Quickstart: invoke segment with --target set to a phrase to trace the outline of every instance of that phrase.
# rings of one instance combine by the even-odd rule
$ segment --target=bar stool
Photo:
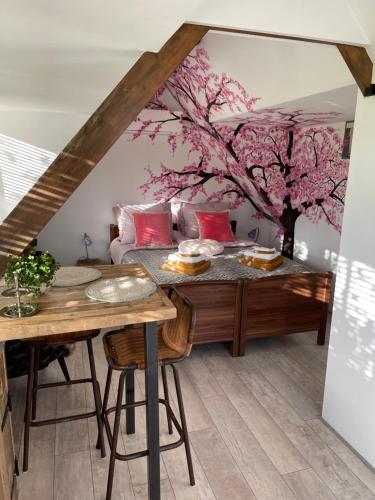
[[[131,391],[133,385],[135,369],[145,369],[143,327],[133,326],[120,330],[108,332],[103,338],[104,348],[108,364],[108,369],[102,413],[111,451],[106,499],[111,500],[115,463],[116,459],[126,461],[149,455],[147,450],[126,454],[117,453],[117,446],[120,422],[121,410],[127,410],[127,415],[131,415],[135,407],[147,405],[147,401],[140,401],[134,402],[134,396]],[[175,363],[184,359],[190,354],[192,346],[192,339],[195,317],[192,305],[188,299],[180,294],[176,289],[170,288],[168,296],[177,308],[177,317],[160,325],[158,329],[158,359],[161,369],[164,393],[164,398],[159,398],[159,402],[165,406],[167,418],[169,435],[173,433],[172,423],[179,434],[179,440],[166,445],[160,446],[160,451],[170,450],[184,444],[185,448],[190,482],[193,487],[195,482],[189,441],[179,376]],[[170,405],[166,372],[166,368],[169,364],[173,371],[180,417],[180,423],[177,419]],[[121,371],[119,381],[116,406],[107,408],[113,370]],[[126,403],[122,404],[124,389],[125,379],[130,380],[130,385],[127,381],[127,394]],[[112,433],[108,415],[115,411],[115,419]],[[130,386],[130,395],[128,391]]]
[[[44,336],[33,339],[27,340],[30,348],[30,352],[29,371],[27,385],[25,416],[23,471],[28,471],[28,465],[30,427],[48,425],[64,422],[78,420],[96,416],[98,427],[98,446],[101,450],[101,456],[105,458],[105,449],[101,414],[102,408],[99,384],[97,380],[92,343],[92,339],[99,335],[100,330],[90,330],[88,331],[67,333],[54,335]],[[68,416],[42,420],[36,420],[37,393],[40,389],[70,385],[80,384],[81,383],[91,383],[93,387],[95,406],[95,410],[87,413],[72,415]],[[59,360],[60,365],[65,377],[65,381],[50,383],[38,384],[39,357],[40,347],[46,344],[56,346],[60,346],[85,341],[87,344],[91,376],[87,378],[71,380],[64,361]]]

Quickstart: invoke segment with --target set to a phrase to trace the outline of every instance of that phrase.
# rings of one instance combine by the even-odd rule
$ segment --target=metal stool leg
[[[112,377],[112,369],[109,365],[108,368],[106,382],[104,396],[102,408],[102,415],[103,415],[107,408],[108,404],[109,395]],[[99,449],[100,445],[99,432],[96,445],[96,448]],[[102,417],[101,421],[102,429],[103,427],[104,423]]]
[[[113,481],[116,455],[118,437],[119,433],[121,412],[122,401],[125,381],[126,371],[123,371],[120,376],[119,380],[117,401],[116,406],[115,418],[113,432],[113,437],[111,445],[111,450],[110,463],[108,477],[107,487],[106,500],[111,500],[112,494]]]
[[[34,376],[35,360],[35,346],[30,345],[29,373],[28,377],[27,386],[26,406],[25,411],[25,418],[24,441],[23,471],[26,472],[28,469],[29,442],[30,432],[30,425],[32,406],[33,380]]]
[[[100,447],[101,451],[101,457],[103,458],[106,456],[105,449],[103,430],[101,415],[102,407],[101,405],[100,388],[99,384],[97,380],[96,373],[94,358],[92,344],[92,339],[87,340],[88,353],[91,375],[95,404],[96,415],[98,428],[99,440]]]
[[[126,403],[134,403],[135,399],[134,378],[134,370],[127,370],[126,381],[125,380],[126,386]],[[135,434],[135,407],[126,409],[126,434]]]
[[[63,374],[66,381],[69,382],[71,381],[70,377],[66,363],[64,355],[61,355],[58,359],[59,364]]]
[[[168,406],[169,406],[170,402],[169,398],[168,383],[166,373],[166,367],[165,365],[161,365],[161,369],[163,386],[164,394],[164,398]],[[168,426],[168,430],[169,434],[173,434],[172,420],[168,411],[166,411]]]
[[[180,381],[178,372],[176,367],[172,364],[173,371],[175,383],[178,402],[179,409],[181,421],[181,426],[183,430],[185,447],[188,466],[190,482],[191,486],[195,485],[195,481],[192,460],[188,433],[187,429],[186,420],[183,402]]]
[[[32,400],[32,409],[31,416],[32,420],[35,420],[36,416],[37,394],[37,390],[39,370],[40,352],[40,346],[36,345],[38,346],[35,346],[35,351],[34,368],[33,366],[34,374],[33,379]]]
[[[106,411],[108,404],[109,395],[112,377],[112,368],[109,366],[108,368],[106,381],[104,397],[103,402],[103,406],[102,410],[103,412]]]

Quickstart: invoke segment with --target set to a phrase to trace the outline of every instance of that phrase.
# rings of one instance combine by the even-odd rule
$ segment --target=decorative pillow
[[[135,231],[133,215],[136,212],[149,212],[156,213],[170,211],[170,203],[164,203],[162,204],[152,204],[130,205],[124,205],[118,204],[113,208],[113,212],[117,220],[119,231],[119,241],[124,244],[135,243]]]
[[[196,216],[198,221],[199,227],[199,235],[200,239],[211,239],[222,242],[233,242],[235,238],[231,229],[229,218],[229,211],[221,212],[208,212],[196,211]]]
[[[171,231],[171,216],[169,211],[165,212],[156,213],[148,212],[136,212],[133,214],[135,230],[135,247],[148,246],[172,246]]]
[[[194,254],[195,253],[203,254],[208,256],[212,256],[220,254],[225,250],[223,244],[215,240],[207,239],[192,239],[190,240],[185,240],[180,243],[178,247],[180,253]]]
[[[196,215],[196,211],[213,212],[221,212],[226,210],[230,210],[231,204],[227,202],[206,202],[202,203],[195,204],[187,203],[181,203],[181,209],[183,217],[183,227],[179,229],[189,238],[199,238],[199,228],[197,219]]]

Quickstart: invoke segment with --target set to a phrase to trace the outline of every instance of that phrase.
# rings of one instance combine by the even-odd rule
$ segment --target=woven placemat
[[[54,281],[52,286],[57,287],[66,287],[75,286],[91,282],[98,279],[102,276],[102,272],[94,268],[89,267],[71,266],[66,266],[58,269],[55,275]]]
[[[123,302],[128,302],[145,299],[156,291],[156,284],[148,279],[129,276],[101,280],[87,287],[85,290],[86,295],[90,298],[101,301],[114,303]]]

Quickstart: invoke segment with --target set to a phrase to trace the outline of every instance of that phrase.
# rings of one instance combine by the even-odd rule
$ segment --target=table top
[[[60,288],[52,288],[39,298],[22,297],[22,301],[37,302],[42,309],[35,316],[11,319],[0,317],[0,341],[28,338],[63,333],[110,327],[116,327],[129,324],[136,324],[154,321],[162,321],[176,317],[176,309],[159,287],[154,294],[142,300],[126,303],[111,303],[96,301],[85,296],[85,289],[89,284],[85,284],[77,286]],[[101,271],[104,279],[120,277],[128,275],[152,279],[145,269],[141,264],[123,264],[119,265],[109,265],[93,266]],[[0,297],[0,309],[15,302],[15,297]]]
[[[87,258],[82,258],[77,260],[77,265],[80,266],[89,266],[89,267],[93,266],[104,265],[104,263],[101,259],[97,258],[93,258],[85,259]]]

